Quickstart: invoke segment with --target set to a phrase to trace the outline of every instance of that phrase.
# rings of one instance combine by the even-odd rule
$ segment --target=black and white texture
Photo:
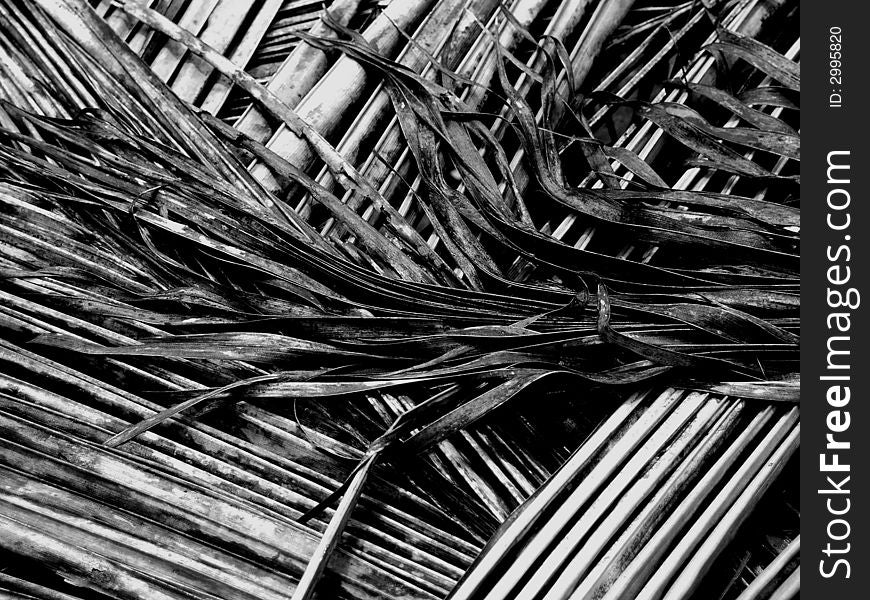
[[[799,6],[792,0],[629,1],[625,0],[93,0],[0,0],[0,596],[16,598],[235,599],[777,599],[799,596],[797,458],[799,443]]]

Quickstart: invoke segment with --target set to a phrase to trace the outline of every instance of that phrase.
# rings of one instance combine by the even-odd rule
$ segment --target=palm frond
[[[153,598],[587,598],[790,597],[800,585],[795,559],[796,511],[781,511],[773,552],[745,527],[795,485],[790,463],[798,445],[799,213],[797,209],[799,52],[794,2],[745,0],[659,3],[575,0],[332,2],[99,2],[39,0],[26,9],[5,0],[0,3],[0,156],[0,387],[2,552],[65,579],[28,579],[22,566],[3,575],[0,586],[33,596]]]

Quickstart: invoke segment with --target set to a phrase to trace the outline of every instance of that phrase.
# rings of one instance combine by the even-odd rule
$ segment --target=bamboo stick
[[[776,591],[771,595],[770,600],[792,600],[799,597],[800,593],[800,567],[796,568]]]
[[[328,65],[327,57],[324,52],[311,46],[303,40],[295,48],[270,79],[266,87],[290,108],[295,108],[303,97],[307,94],[326,72]],[[265,117],[256,105],[250,104],[232,126],[258,142],[265,143],[273,133]],[[337,22],[346,26],[357,11],[361,0],[337,0],[330,5],[328,10],[330,17]],[[320,37],[335,37],[335,32],[319,19],[309,32],[310,35]]]
[[[582,596],[575,588],[593,565],[596,558],[611,538],[632,514],[643,506],[645,501],[666,478],[682,456],[692,450],[694,444],[700,443],[702,437],[719,419],[728,406],[722,399],[704,399],[703,405],[697,405],[687,426],[674,437],[659,455],[649,452],[638,453],[648,461],[650,456],[656,456],[651,465],[645,467],[642,478],[620,495],[603,493],[572,526],[549,556],[545,570],[540,568],[541,577],[535,574],[524,589],[542,589],[545,581],[555,579],[543,598],[548,599]],[[594,528],[597,519],[605,519],[603,526]],[[570,554],[579,548],[572,558]],[[608,487],[614,489],[615,482]],[[607,497],[612,501],[607,505]]]
[[[618,407],[613,413],[541,488],[503,524],[484,549],[473,566],[450,594],[450,600],[462,600],[473,597],[482,590],[485,581],[506,559],[509,553],[516,545],[518,540],[534,529],[539,518],[549,507],[554,506],[564,490],[576,487],[575,478],[588,469],[595,459],[608,444],[612,444],[610,438],[622,428],[628,426],[633,415],[644,398],[640,395],[634,395]]]
[[[782,579],[785,571],[793,561],[799,559],[800,547],[800,534],[783,549],[775,558],[741,593],[737,600],[760,600],[773,594],[785,583]]]
[[[321,539],[320,543],[308,563],[294,593],[292,600],[310,600],[313,596],[317,584],[320,579],[348,521],[351,513],[358,500],[370,469],[377,456],[373,454],[365,459],[361,468],[354,476]]]
[[[679,466],[666,483],[661,487],[652,500],[644,504],[619,537],[595,562],[573,592],[576,597],[601,597],[631,562],[653,535],[666,530],[662,524],[671,512],[677,509],[685,496],[692,493],[691,486],[707,475],[711,466],[715,465],[718,455],[741,423],[740,418],[748,410],[744,402],[731,402],[726,413],[711,426],[705,438]]]
[[[780,444],[765,464],[721,519],[692,557],[672,584],[664,598],[671,600],[686,599],[698,587],[703,576],[711,567],[713,562],[727,544],[736,534],[742,522],[747,518],[751,511],[774,481],[792,455],[798,447],[800,428],[799,423]],[[792,416],[796,416],[797,411],[793,409]]]
[[[309,123],[312,129],[322,136],[328,136],[347,114],[349,110],[359,99],[366,87],[368,80],[363,67],[348,57],[342,56],[304,97],[295,108],[300,118]],[[406,30],[421,19],[432,4],[432,0],[409,0],[405,2],[390,3],[371,25],[361,33],[364,38],[375,45],[381,53],[390,57],[399,45],[401,37],[395,26]],[[266,146],[292,164],[306,170],[315,157],[308,145],[308,140],[292,130],[281,128],[274,134]],[[268,170],[259,165],[252,165],[251,171],[267,188],[275,190],[275,182]],[[441,28],[431,33],[441,36],[446,32]]]
[[[796,420],[796,411],[791,411],[778,420],[762,442],[753,451],[750,457],[731,478],[721,492],[715,497],[682,538],[683,542],[676,547],[644,585],[637,597],[644,600],[659,598],[666,594],[681,594],[681,586],[692,585],[688,579],[689,575],[680,575],[680,586],[669,584],[671,578],[678,574],[700,544],[704,554],[713,549],[703,540],[710,539],[707,535],[727,512],[729,523],[736,523],[741,515],[746,516],[737,502],[742,500],[745,491],[747,500],[770,483],[783,464],[779,458],[775,461],[767,460],[772,456],[780,457],[790,452],[794,442],[793,427]],[[702,558],[696,569],[704,569],[708,562]]]
[[[117,503],[134,512],[169,521],[175,529],[249,558],[265,566],[301,574],[306,558],[314,549],[316,542],[312,531],[294,522],[269,516],[245,502],[220,492],[185,483],[170,475],[155,476],[157,472],[114,453],[77,441],[57,432],[48,435],[43,429],[6,415],[0,415],[0,426],[11,445],[0,453],[0,462],[17,469],[24,468],[46,480],[61,482],[75,491],[91,495],[104,502]],[[346,576],[345,583],[363,597],[369,597],[367,580],[371,580],[380,569],[340,550],[335,564]],[[423,591],[410,592],[417,587],[394,579],[397,590],[416,596]],[[75,474],[86,465],[91,477],[86,478]],[[27,443],[30,448],[24,449],[21,443]],[[10,428],[14,422],[15,435]]]

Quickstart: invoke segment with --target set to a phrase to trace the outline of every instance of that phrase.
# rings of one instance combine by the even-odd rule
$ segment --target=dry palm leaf
[[[0,373],[2,550],[20,564],[0,581],[0,586],[36,597],[85,597],[82,587],[115,597],[196,598],[588,598],[788,597],[800,585],[791,544],[796,514],[776,525],[780,555],[763,559],[747,524],[794,484],[788,466],[797,446],[798,272],[798,52],[795,3],[746,0],[658,5],[617,0],[337,2],[191,2],[40,0],[27,9],[3,0],[0,74]],[[22,574],[33,565],[64,579],[29,579]]]

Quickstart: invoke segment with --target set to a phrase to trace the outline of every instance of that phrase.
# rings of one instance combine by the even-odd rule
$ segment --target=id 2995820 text
[[[828,104],[830,108],[842,108],[844,98],[843,73],[844,54],[843,33],[842,28],[838,26],[831,26],[828,31],[829,35],[829,95]]]

